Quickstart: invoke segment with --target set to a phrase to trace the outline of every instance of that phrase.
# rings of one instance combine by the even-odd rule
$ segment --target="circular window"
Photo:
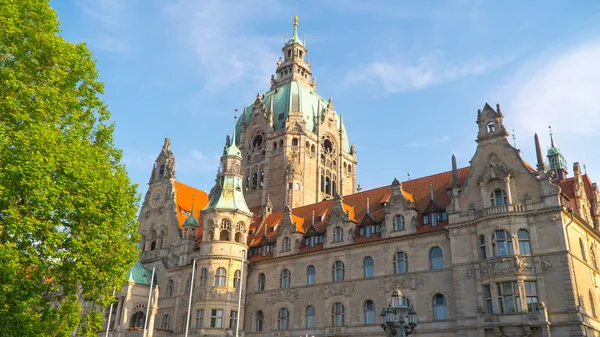
[[[259,131],[255,133],[251,139],[250,144],[250,149],[255,150],[263,148],[266,141],[264,133],[261,131]]]

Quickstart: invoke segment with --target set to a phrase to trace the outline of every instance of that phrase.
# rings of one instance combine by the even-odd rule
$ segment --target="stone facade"
[[[477,113],[477,146],[469,167],[458,168],[453,157],[448,172],[403,182],[394,179],[390,186],[356,192],[356,152],[348,143],[341,115],[316,94],[304,43],[298,38],[296,20],[293,37],[286,44],[269,92],[257,96],[239,118],[232,140],[227,139],[217,182],[210,195],[175,181],[175,161],[167,139],[152,171],[149,188],[140,213],[141,263],[150,271],[155,268],[158,287],[151,305],[148,336],[183,336],[189,306],[189,336],[234,336],[239,283],[242,278],[240,336],[383,336],[378,312],[389,304],[391,291],[398,287],[418,314],[417,336],[600,336],[600,273],[598,267],[600,211],[598,186],[574,163],[572,177],[568,177],[563,155],[552,145],[546,166],[536,135],[537,167],[531,167],[508,141],[501,108],[487,105]],[[113,311],[110,336],[140,336],[133,319],[150,291],[148,284],[128,283],[116,297],[120,300]],[[192,303],[187,303],[195,260]]]

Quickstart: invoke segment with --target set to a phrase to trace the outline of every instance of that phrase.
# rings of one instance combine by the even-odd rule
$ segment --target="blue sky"
[[[486,103],[502,105],[506,126],[526,160],[534,164],[533,133],[539,133],[544,151],[549,143],[548,126],[552,125],[556,140],[569,164],[579,161],[595,181],[600,179],[600,1],[486,1],[468,0],[446,1],[381,1],[335,0],[321,1],[263,0],[54,0],[50,3],[59,13],[64,37],[71,42],[85,41],[94,54],[105,89],[104,97],[116,123],[115,144],[124,151],[124,160],[131,177],[144,193],[151,169],[165,137],[170,137],[176,158],[178,180],[202,189],[212,187],[226,134],[231,133],[234,111],[250,103],[258,92],[266,92],[286,35],[292,33],[292,16],[299,14],[299,31],[306,41],[318,92],[324,97],[332,97],[337,111],[343,114],[351,143],[357,144],[358,181],[364,189],[390,184],[395,176],[401,180],[450,170],[452,153],[456,154],[459,166],[466,166],[476,150],[476,111]]]

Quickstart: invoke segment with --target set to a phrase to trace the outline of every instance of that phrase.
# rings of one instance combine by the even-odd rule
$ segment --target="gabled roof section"
[[[194,219],[201,219],[200,211],[208,204],[208,195],[203,191],[177,181],[174,183],[176,195],[177,217],[180,228],[188,217],[192,209],[192,199],[194,199]]]
[[[391,194],[391,185],[361,192],[343,197],[342,206],[350,221],[363,224],[383,222],[385,217],[385,203],[389,201]],[[432,190],[436,206],[442,209],[449,205],[451,200],[446,188],[452,184],[452,170],[438,174],[402,182],[403,194],[405,198],[412,202],[417,210],[422,211],[430,204]],[[333,208],[334,200],[330,199],[313,204],[292,209],[292,218],[297,227],[297,232],[308,234],[325,233],[328,218]],[[270,214],[262,223],[262,217],[256,215],[250,227],[255,233],[253,240],[249,240],[249,246],[255,246],[259,243],[267,226],[267,238],[272,241],[277,237],[276,228],[283,218],[284,212]],[[458,169],[459,184],[464,185],[469,173],[469,167]],[[314,228],[311,228],[313,211],[315,215]],[[371,200],[367,215],[367,199]],[[381,237],[375,235],[368,240],[374,240]],[[259,207],[252,210],[257,214]],[[433,230],[438,230],[442,226],[438,226]],[[318,247],[312,247],[311,251]]]

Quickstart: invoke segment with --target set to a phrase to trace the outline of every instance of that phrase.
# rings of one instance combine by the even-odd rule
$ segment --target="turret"
[[[283,54],[283,59],[280,58],[277,63],[276,76],[273,76],[271,80],[271,89],[274,89],[293,80],[300,82],[313,89],[314,91],[316,88],[316,83],[312,77],[311,67],[310,62],[305,62],[305,58],[307,51],[305,45],[305,41],[301,40],[298,35],[298,18],[296,15],[294,18],[293,30],[293,34],[291,38],[285,40],[285,44],[282,48]]]
[[[503,114],[502,114],[499,103],[495,111],[487,102],[482,110],[478,110],[477,121],[479,128],[477,139],[478,143],[486,142],[498,139],[505,139],[508,135],[503,124]]]
[[[553,134],[550,126],[551,147],[548,149],[547,156],[549,163],[549,169],[551,177],[554,182],[560,182],[565,181],[568,174],[567,169],[567,163],[559,149],[555,146],[553,138]]]

